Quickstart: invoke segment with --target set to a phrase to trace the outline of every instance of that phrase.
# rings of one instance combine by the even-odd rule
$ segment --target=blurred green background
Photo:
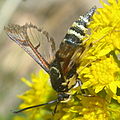
[[[78,19],[79,16],[89,10],[92,6],[96,5],[97,7],[101,7],[99,0],[0,0],[0,120],[12,120],[14,116],[10,110],[12,110],[15,108],[20,104],[21,100],[15,96],[22,94],[25,90],[27,90],[28,89],[26,85],[19,80],[23,77],[26,77],[28,80],[31,73],[33,73],[38,72],[40,68],[21,48],[8,38],[6,34],[3,29],[5,25],[9,24],[10,23],[18,24],[22,25],[26,23],[30,23],[30,22],[43,28],[49,32],[51,36],[53,36],[55,40],[57,47],[62,39],[63,40],[65,34],[70,25],[72,24],[74,20]]]

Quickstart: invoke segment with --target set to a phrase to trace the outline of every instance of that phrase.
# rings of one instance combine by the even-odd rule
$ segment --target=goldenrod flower
[[[119,120],[120,118],[120,80],[120,63],[119,59],[120,53],[120,1],[114,0],[108,0],[109,4],[105,4],[102,0],[103,8],[99,8],[93,17],[93,21],[91,23],[89,27],[91,30],[91,34],[87,35],[87,39],[85,45],[86,49],[79,61],[80,61],[80,65],[78,69],[77,68],[78,77],[83,83],[82,87],[73,88],[69,91],[71,94],[71,99],[66,103],[60,103],[57,108],[57,112],[53,117],[51,114],[54,109],[55,105],[44,106],[46,107],[35,108],[26,112],[27,117],[25,119],[26,120],[37,120],[42,119],[47,120],[51,119],[58,120],[96,120]],[[42,71],[37,75],[31,75],[32,82],[28,82],[26,79],[21,79],[31,88],[25,94],[19,97],[24,101],[20,106],[20,108],[28,107],[32,105],[41,104],[49,101],[55,99],[56,93],[52,89],[49,84],[49,76]],[[85,89],[85,95],[81,94],[82,89]],[[20,120],[20,116],[15,118]],[[21,117],[21,120],[23,119],[23,117]]]
[[[27,84],[26,85],[30,87],[30,90],[26,91],[23,95],[19,96],[18,97],[22,99],[24,102],[20,105],[20,109],[28,107],[35,105],[36,105],[48,102],[54,99],[55,99],[56,94],[55,93],[51,87],[49,81],[50,83],[49,79],[49,75],[43,71],[42,70],[38,73],[40,74],[32,74],[31,77],[32,82],[31,80],[31,82],[27,80],[24,78],[22,78],[22,81]],[[39,118],[46,118],[52,116],[52,113],[50,107],[52,107],[48,105],[47,107],[46,105],[47,110],[46,110],[44,105],[43,107],[45,108],[40,107],[28,110],[28,113],[26,110],[26,114],[28,114],[28,117],[24,119],[30,119],[28,120],[32,119],[35,120]],[[45,114],[46,112],[47,116],[45,116]]]
[[[77,95],[75,96],[71,96],[74,98],[72,99],[67,103],[62,105],[59,105],[59,112],[56,113],[54,117],[54,120],[84,120],[111,120],[109,119],[119,120],[120,118],[120,108],[118,104],[114,102],[112,103],[107,102],[104,98],[97,96],[90,96],[92,97]]]
[[[120,46],[120,29],[119,31],[120,25],[120,1],[113,0],[109,0],[109,5],[104,3],[101,1],[104,7],[105,8],[101,8],[97,9],[97,13],[93,16],[93,20],[94,19],[90,25],[92,35],[88,36],[89,40],[87,42],[86,47],[88,47],[88,51],[86,52],[85,56],[81,61],[81,65],[78,70],[79,76],[79,77],[82,81],[83,82],[82,89],[88,89],[88,88],[92,89],[92,92],[97,93],[104,91],[106,95],[105,97],[109,102],[111,98],[112,98],[116,99],[119,103],[120,101],[120,97],[118,93],[118,89],[120,88],[120,64],[119,60],[120,50],[119,52]],[[92,46],[89,46],[89,43],[92,43]]]

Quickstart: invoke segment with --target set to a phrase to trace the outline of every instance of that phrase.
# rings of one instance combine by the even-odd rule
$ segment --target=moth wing
[[[49,58],[53,55],[50,55],[55,52],[55,45],[54,40],[53,38],[49,36],[48,32],[45,31],[32,24],[26,24],[22,26],[18,25],[8,25],[8,26],[4,28],[6,32],[10,39],[11,39],[15,42],[22,48],[37,62],[45,71],[49,73],[49,65],[51,63],[45,60]],[[45,53],[46,51],[47,55]]]

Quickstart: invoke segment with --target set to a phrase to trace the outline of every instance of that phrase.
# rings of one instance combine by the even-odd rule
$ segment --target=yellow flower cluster
[[[83,83],[82,89],[91,88],[93,89],[95,93],[99,93],[99,92],[104,90],[106,93],[106,98],[110,100],[112,98],[116,99],[120,104],[120,94],[117,94],[117,92],[120,87],[120,64],[119,60],[120,52],[120,8],[120,1],[114,0],[109,0],[109,5],[104,3],[101,1],[102,5],[103,3],[104,8],[101,8],[97,9],[97,13],[93,16],[94,21],[90,24],[91,32],[92,33],[89,37],[89,42],[92,43],[92,47],[90,47],[86,54],[87,54],[83,59],[81,62],[81,65],[78,70],[79,76]],[[86,63],[89,63],[87,67],[84,65],[88,64]]]
[[[72,88],[70,91],[71,95],[71,99],[66,103],[61,103],[58,105],[57,112],[54,116],[51,114],[55,106],[49,105],[33,109],[25,112],[26,117],[22,117],[16,116],[15,120],[48,120],[52,119],[57,120],[89,120],[87,119],[94,120],[120,120],[120,0],[108,0],[109,5],[101,1],[103,8],[99,8],[93,17],[93,21],[91,23],[89,27],[91,30],[91,34],[87,36],[87,40],[85,44],[86,49],[83,55],[80,59],[80,65],[77,71],[79,79],[81,80],[83,84],[82,87]],[[27,82],[29,81],[25,79],[21,79],[30,87],[30,90],[26,91],[24,95],[18,96],[25,102],[20,105],[20,108],[24,108],[32,105],[41,104],[53,100],[57,97],[55,92],[53,91],[48,82],[50,77],[42,71],[37,75],[31,75],[32,82]],[[85,95],[80,93],[84,90]]]
[[[59,118],[58,115],[59,114],[61,113],[56,113],[55,118],[54,116],[55,120],[58,120],[58,118],[61,120],[88,120],[88,119],[93,120],[107,120],[109,117],[109,113],[107,109],[108,109],[107,106],[107,102],[103,99],[99,97],[88,97],[77,95],[77,100],[75,100],[75,97],[73,101],[72,99],[70,103],[69,101],[67,104],[67,106],[63,107],[63,111],[59,111],[62,112],[64,112],[64,115]]]
[[[32,74],[31,76],[31,80],[33,81],[29,82],[31,81],[24,79],[26,78],[22,78],[22,80],[26,85],[30,87],[30,90],[26,91],[23,95],[17,96],[24,101],[20,106],[19,109],[21,109],[35,105],[36,105],[48,102],[54,99],[55,99],[56,95],[55,90],[54,92],[51,86],[50,87],[49,75],[43,71],[41,69],[39,73],[40,74]],[[48,106],[39,107],[32,109],[26,110],[25,112],[27,116],[26,118],[22,117],[24,118],[16,116],[15,120],[23,119],[24,120],[36,120],[41,118],[45,118],[46,119],[51,117],[52,116],[51,111],[50,105],[46,105]],[[46,115],[47,113],[47,117]]]

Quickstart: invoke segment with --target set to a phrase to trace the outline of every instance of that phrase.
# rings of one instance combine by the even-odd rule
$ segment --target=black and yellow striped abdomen
[[[62,46],[67,43],[68,44],[72,46],[72,48],[76,47],[81,45],[82,41],[82,40],[85,36],[86,30],[87,32],[87,27],[90,22],[91,18],[93,15],[96,9],[96,7],[94,7],[90,9],[87,13],[82,16],[80,16],[78,20],[74,22],[70,28],[69,28],[67,33],[64,38],[64,42],[63,40],[60,46],[59,50],[60,52],[61,48],[64,48]]]
[[[64,39],[61,43],[59,49],[56,53],[56,57],[60,59],[61,59],[61,61],[67,62],[69,59],[70,61],[70,59],[76,50],[77,49],[80,47],[85,47],[82,44],[82,40],[85,36],[85,34],[87,30],[87,25],[88,25],[90,21],[92,16],[94,13],[96,9],[96,7],[92,7],[87,13],[82,16],[80,16],[78,20],[74,22],[70,28],[68,29],[67,33],[64,38]]]

